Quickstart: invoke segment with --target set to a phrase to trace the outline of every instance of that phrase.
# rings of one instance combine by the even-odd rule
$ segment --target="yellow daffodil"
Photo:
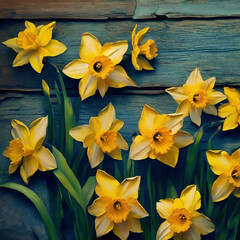
[[[50,23],[46,25],[41,25],[37,27],[32,23],[28,21],[25,21],[25,25],[26,29],[23,31],[18,33],[18,37],[12,38],[2,43],[11,48],[18,53],[16,57],[13,62],[13,67],[16,67],[24,65],[30,62],[31,66],[36,72],[41,73],[43,66],[42,62],[43,58],[48,56],[53,57],[61,54],[66,51],[66,46],[58,41],[52,39],[52,32],[54,27],[56,23],[55,21]]]
[[[208,79],[203,81],[201,74],[197,67],[190,75],[187,80],[186,84],[183,85],[183,87],[173,87],[166,89],[166,92],[170,94],[175,100],[179,105],[176,112],[179,113],[183,113],[185,117],[190,115],[191,121],[200,126],[201,124],[201,117],[202,111],[208,114],[217,115],[217,110],[214,105],[226,99],[226,96],[220,92],[214,90],[213,88],[215,84],[216,78],[214,77]]]
[[[98,39],[89,33],[84,33],[82,36],[80,49],[79,53],[80,59],[75,60],[70,63],[63,68],[63,73],[70,77],[74,79],[81,79],[79,83],[79,93],[82,100],[95,94],[96,90],[98,89],[101,96],[104,97],[108,87],[119,88],[126,86],[135,86],[135,84],[130,78],[122,67],[116,64],[121,62],[124,54],[127,51],[128,45],[127,41],[120,41],[113,43],[107,43],[102,46]]]
[[[240,95],[238,91],[234,88],[224,87],[224,92],[228,99],[229,103],[224,104],[219,107],[218,111],[218,115],[222,118],[226,118],[224,121],[223,127],[223,131],[234,129],[240,124]]]
[[[95,222],[95,226],[97,237],[99,237],[113,230],[114,234],[118,236],[122,240],[126,240],[129,235],[129,231],[137,233],[141,233],[142,231],[140,221],[139,219],[148,216],[148,214],[138,201],[138,192],[140,181],[140,176],[130,178],[126,178],[123,182],[119,183],[115,178],[109,175],[105,172],[101,170],[98,170],[96,175],[97,185],[95,190],[96,194],[100,197],[96,198],[90,207],[89,205],[88,211],[91,215],[96,216]]]
[[[206,156],[207,154],[207,159],[214,174],[219,175],[219,176],[213,184],[212,189],[212,197],[214,202],[222,201],[223,200],[227,198],[232,192],[234,196],[240,198],[240,149],[239,149],[236,151],[230,156],[227,152],[218,150],[211,150],[207,151]]]
[[[141,69],[150,70],[154,70],[154,69],[147,60],[151,60],[157,56],[158,49],[157,49],[155,41],[151,39],[147,40],[144,44],[140,45],[144,37],[148,31],[149,27],[143,29],[136,33],[137,25],[138,24],[136,24],[132,32],[132,63],[135,69],[138,70],[143,70]]]
[[[9,174],[14,173],[21,164],[20,173],[23,180],[27,185],[30,177],[38,170],[43,171],[55,169],[57,167],[55,159],[51,152],[46,148],[42,144],[44,140],[46,135],[46,131],[48,123],[48,116],[39,118],[34,121],[30,124],[30,131],[25,124],[20,121],[16,120],[12,120],[11,124],[12,126],[11,134],[14,139],[12,140],[2,154],[6,157],[9,158],[11,162],[9,168]]]
[[[172,199],[161,199],[156,205],[157,210],[161,218],[166,219],[160,226],[157,232],[156,240],[167,240],[172,238],[175,240],[183,239],[186,240],[199,240],[201,239],[200,235],[205,235],[210,233],[215,230],[215,226],[209,218],[202,214],[196,211],[201,207],[201,197],[200,193],[196,189],[196,185],[190,185],[183,190],[181,194],[180,198]]]
[[[74,139],[78,141],[83,142],[83,147],[87,148],[87,153],[91,167],[93,168],[99,165],[103,161],[104,157],[104,153],[108,154],[111,158],[118,160],[122,160],[121,149],[128,150],[128,146],[127,142],[123,139],[122,135],[118,131],[124,126],[124,122],[118,119],[116,119],[116,115],[115,110],[111,102],[108,106],[101,110],[101,111],[97,117],[91,117],[88,125],[78,126],[70,130],[70,134]]]
[[[141,160],[149,157],[152,159],[156,159],[172,167],[176,166],[178,159],[179,152],[179,148],[182,148],[190,144],[194,141],[192,136],[188,133],[180,130],[183,125],[183,114],[179,113],[175,114],[164,114],[160,115],[152,108],[147,105],[145,105],[142,112],[141,117],[139,121],[139,131],[141,135],[136,136],[130,148],[130,158],[134,160]]]

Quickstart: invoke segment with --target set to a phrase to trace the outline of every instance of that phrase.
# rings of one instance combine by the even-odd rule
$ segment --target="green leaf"
[[[56,160],[58,168],[53,171],[53,172],[55,175],[72,196],[80,205],[83,209],[85,212],[85,206],[83,194],[81,186],[75,175],[70,168],[61,152],[57,150],[53,145],[52,148],[52,152]]]
[[[0,187],[12,189],[17,191],[23,194],[34,204],[38,211],[41,217],[46,230],[47,235],[49,240],[58,240],[57,234],[53,223],[43,202],[42,201],[33,191],[26,187],[22,185],[14,183],[4,183],[6,184],[1,184]]]
[[[95,188],[97,184],[96,179],[96,177],[94,176],[92,176],[88,178],[85,184],[82,189],[84,200],[85,208],[86,208],[90,201],[95,191]]]
[[[167,185],[166,198],[173,198],[173,199],[178,197],[177,191],[176,190],[170,179],[168,179]]]
[[[115,163],[115,177],[120,183],[122,179],[121,178],[121,174],[116,162]]]

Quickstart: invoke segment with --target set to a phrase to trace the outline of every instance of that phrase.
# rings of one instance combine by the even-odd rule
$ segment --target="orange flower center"
[[[23,32],[19,32],[17,41],[16,41],[18,46],[23,49],[26,50],[36,50],[40,47],[39,46],[37,42],[37,35],[34,33],[29,29],[25,29]]]
[[[190,222],[191,217],[190,213],[184,208],[180,208],[182,209],[175,209],[167,220],[171,225],[170,226],[171,231],[175,232],[176,233],[186,232],[190,227],[192,223],[191,220]]]
[[[106,208],[106,215],[109,219],[115,223],[120,223],[127,220],[128,215],[130,211],[130,207],[128,205],[126,200],[124,199],[115,199],[111,201]]]
[[[97,143],[104,153],[110,153],[117,148],[117,133],[114,131],[108,130],[110,131],[104,131],[97,133],[95,138]]]
[[[157,53],[158,49],[157,49],[155,41],[151,39],[149,39],[144,45],[140,45],[139,47],[140,51],[140,54],[145,55],[145,57],[149,60],[151,60],[158,55]]]
[[[170,149],[173,146],[174,142],[172,134],[171,136],[172,131],[167,129],[168,128],[163,127],[158,129],[154,132],[151,143],[151,147],[155,152],[157,154],[166,154]]]
[[[114,71],[114,65],[110,59],[106,56],[99,56],[97,57],[96,57],[90,62],[89,66],[89,70],[94,77],[101,79],[106,79],[109,74]]]
[[[236,187],[240,187],[240,164],[234,167],[229,170],[228,177],[227,176],[229,183],[230,183],[234,185]]]
[[[204,109],[206,106],[208,99],[207,92],[204,90],[200,90],[198,91],[190,96],[189,95],[189,100],[192,106],[197,108]]]

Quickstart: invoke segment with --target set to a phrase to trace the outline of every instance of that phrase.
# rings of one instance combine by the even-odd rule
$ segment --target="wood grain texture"
[[[61,0],[34,0],[30,1],[18,0],[10,0],[8,1],[0,1],[0,18],[3,19],[97,19],[120,18],[132,18],[136,5],[136,0],[67,0],[69,1]]]
[[[149,1],[143,0],[137,0],[136,8],[135,13],[133,17],[135,19],[148,19],[155,18],[159,16],[165,16],[169,18],[196,18],[229,17],[233,17],[240,16],[240,2],[237,0],[230,0],[232,1],[224,0],[195,0],[191,1],[187,0],[147,0]]]
[[[65,53],[48,60],[54,63],[61,69],[68,63],[75,59],[79,58],[78,52],[81,41],[81,36],[84,32],[88,31],[98,37],[102,44],[127,39],[130,43],[131,35],[131,31],[137,22],[139,29],[149,26],[151,27],[145,39],[151,38],[156,41],[159,52],[158,57],[151,61],[156,71],[135,71],[132,65],[130,56],[124,58],[121,64],[126,70],[129,75],[136,83],[140,87],[155,87],[157,88],[182,85],[195,67],[199,67],[204,79],[214,76],[216,76],[218,85],[240,85],[240,74],[239,70],[240,62],[240,19],[225,19],[223,20],[185,20],[143,21],[139,22],[127,21],[100,21],[96,22],[86,21],[57,21],[57,25],[53,33],[53,38],[63,42],[68,48]],[[0,66],[0,89],[31,89],[35,90],[41,88],[41,79],[45,78],[52,88],[56,79],[56,75],[54,71],[46,65],[43,69],[43,75],[38,74],[31,68],[29,64],[21,67],[13,68],[12,63],[17,53],[0,43],[0,53],[1,57]],[[16,36],[18,32],[24,28],[24,21],[2,21],[0,29],[0,42]],[[78,80],[71,79],[65,76],[64,79],[68,89],[76,89],[77,93],[78,84]],[[34,21],[37,25],[48,22],[45,21]]]

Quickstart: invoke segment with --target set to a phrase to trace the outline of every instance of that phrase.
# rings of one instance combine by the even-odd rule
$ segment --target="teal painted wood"
[[[122,64],[128,73],[140,88],[148,86],[157,87],[179,86],[184,83],[191,72],[195,67],[199,67],[204,79],[214,76],[216,76],[218,85],[240,85],[240,75],[239,71],[240,61],[239,55],[240,49],[240,19],[219,19],[217,20],[185,20],[179,21],[175,20],[135,21],[100,21],[96,22],[86,21],[57,21],[57,25],[53,33],[53,38],[57,39],[67,45],[68,49],[64,54],[53,58],[49,58],[49,61],[56,63],[61,70],[66,64],[79,57],[78,53],[81,40],[81,36],[84,32],[88,31],[98,37],[101,43],[112,42],[127,39],[130,43],[131,35],[131,31],[137,22],[139,30],[150,25],[150,30],[145,39],[151,38],[156,41],[159,52],[158,57],[151,62],[156,71],[143,71],[139,72],[135,71],[132,65],[130,56],[123,59]],[[28,65],[22,67],[12,68],[12,63],[17,53],[0,43],[0,53],[1,57],[0,66],[0,89],[41,89],[41,78],[51,77],[52,81],[49,81],[50,86],[53,87],[56,76],[53,70],[48,67],[44,67],[42,76],[38,74]],[[0,29],[0,42],[16,36],[19,31],[23,30],[24,26],[24,21],[2,21]],[[79,81],[64,77],[68,89],[77,89]],[[50,21],[33,21],[38,25]]]
[[[183,0],[175,0],[171,1],[167,0],[137,0],[136,8],[135,13],[133,17],[135,19],[148,19],[155,18],[158,16],[165,16],[169,18],[185,18],[190,17],[199,18],[222,17],[233,17],[240,16],[240,2],[237,0],[230,0],[232,1],[224,0],[197,0],[193,1]]]

